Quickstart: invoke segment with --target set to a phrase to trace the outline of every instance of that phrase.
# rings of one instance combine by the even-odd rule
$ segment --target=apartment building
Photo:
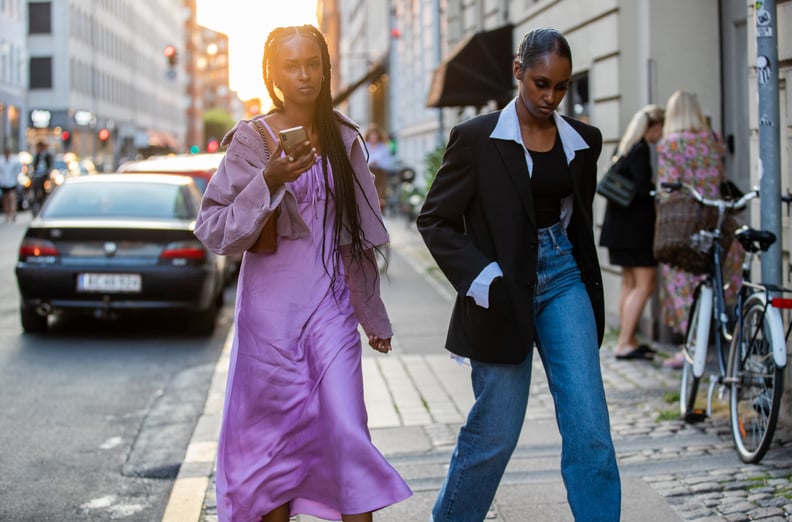
[[[186,125],[186,77],[181,56],[184,52],[185,32],[185,11],[182,0],[142,0],[135,2],[119,0],[69,0],[53,2],[30,0],[28,4],[28,44],[29,64],[27,145],[30,149],[35,141],[44,140],[56,151],[67,149],[80,155],[94,157],[97,164],[109,169],[126,157],[131,157],[141,151],[177,150],[183,147]]]
[[[27,4],[25,0],[5,0],[0,3],[0,147],[8,146],[13,152],[19,150],[22,145],[24,133],[23,116],[26,112],[25,98],[27,83],[26,31],[27,11]]]

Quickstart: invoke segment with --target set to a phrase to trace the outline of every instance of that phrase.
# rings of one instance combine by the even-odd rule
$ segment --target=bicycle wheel
[[[698,332],[700,325],[700,316],[702,311],[701,284],[695,290],[688,318],[688,324],[683,349],[685,360],[682,370],[682,375],[680,393],[680,415],[687,422],[698,422],[707,417],[703,409],[695,407],[700,378],[695,376],[693,370],[693,360],[695,355]]]
[[[780,315],[771,315],[774,309],[767,310],[765,293],[755,293],[748,297],[744,305],[742,315],[739,322],[735,327],[729,367],[730,409],[730,418],[731,430],[738,454],[744,463],[758,463],[763,457],[771,444],[777,421],[783,389],[783,369],[776,366],[773,356],[773,348],[772,321],[780,321]],[[779,322],[776,328],[783,328]]]

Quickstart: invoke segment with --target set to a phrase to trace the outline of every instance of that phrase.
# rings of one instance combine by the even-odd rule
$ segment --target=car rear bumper
[[[89,267],[78,269],[71,267],[40,266],[19,263],[15,269],[23,308],[37,308],[43,305],[56,309],[113,310],[167,310],[202,311],[210,308],[223,286],[222,276],[206,267],[151,267],[144,270],[99,270]],[[78,274],[98,271],[108,273],[140,273],[142,282],[140,292],[85,292],[77,290]]]

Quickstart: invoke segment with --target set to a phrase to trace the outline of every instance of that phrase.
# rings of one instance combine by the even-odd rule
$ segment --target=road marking
[[[112,449],[122,444],[123,440],[121,436],[117,436],[108,439],[99,446],[100,449]]]
[[[184,522],[200,520],[207,488],[209,484],[209,477],[192,477],[190,478],[178,478],[175,482],[164,514],[162,520],[164,522]]]

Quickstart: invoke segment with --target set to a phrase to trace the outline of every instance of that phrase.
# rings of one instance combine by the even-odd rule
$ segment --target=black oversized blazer
[[[538,240],[531,184],[522,147],[515,142],[489,138],[501,113],[497,111],[462,123],[452,128],[441,166],[429,191],[417,221],[418,228],[437,263],[457,291],[445,347],[453,353],[479,361],[498,363],[519,363],[525,359],[534,340],[533,304],[537,273]],[[593,309],[597,325],[598,343],[602,342],[604,327],[604,305],[601,275],[593,233],[592,207],[596,184],[597,161],[603,143],[599,129],[565,117],[590,148],[578,151],[570,164],[573,192],[573,211],[568,233]],[[504,274],[503,281],[491,284],[489,309],[481,308],[466,294],[475,279],[491,261],[497,261]]]

